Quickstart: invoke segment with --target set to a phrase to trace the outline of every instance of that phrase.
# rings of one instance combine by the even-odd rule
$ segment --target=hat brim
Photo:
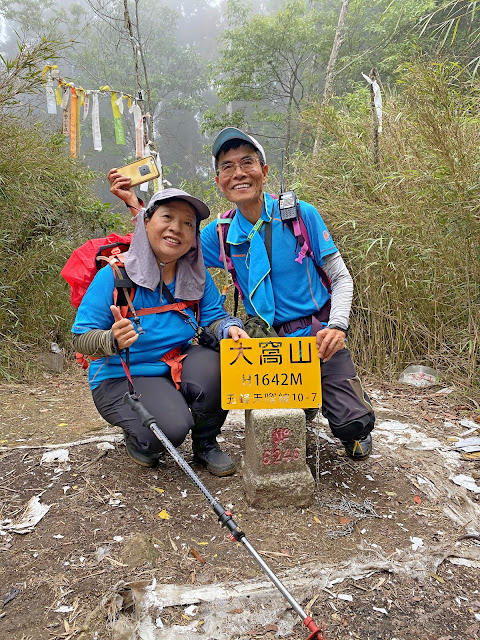
[[[236,139],[244,141],[254,147],[260,154],[264,163],[266,163],[265,153],[262,146],[251,136],[239,129],[234,127],[228,127],[220,131],[213,143],[212,148],[212,153],[213,159],[217,158],[222,146],[228,141]]]
[[[160,205],[173,200],[183,200],[189,203],[193,208],[197,216],[200,220],[206,220],[210,215],[210,211],[206,204],[200,200],[181,190],[173,188],[169,188],[154,195],[147,206],[149,207],[156,204]]]

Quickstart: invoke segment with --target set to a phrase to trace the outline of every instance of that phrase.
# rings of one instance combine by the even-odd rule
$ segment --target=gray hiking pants
[[[192,345],[183,350],[188,355],[183,361],[180,390],[177,390],[170,376],[149,377],[145,376],[132,376],[134,388],[144,406],[156,419],[158,426],[175,447],[180,446],[191,429],[193,440],[212,439],[218,435],[228,412],[221,409],[220,382],[220,360],[219,353],[209,348]],[[149,428],[144,427],[138,414],[123,402],[123,395],[128,392],[128,380],[124,377],[116,379],[108,379],[101,382],[92,392],[94,403],[101,416],[109,423],[121,427],[137,449],[148,456],[163,451],[163,445]]]
[[[372,405],[368,396],[363,389],[361,382],[356,373],[349,349],[345,348],[335,353],[329,361],[321,364],[322,406],[322,413],[328,421],[333,435],[343,441],[361,439],[373,430],[375,419]]]

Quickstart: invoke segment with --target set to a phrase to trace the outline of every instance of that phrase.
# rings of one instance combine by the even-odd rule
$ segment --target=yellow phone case
[[[145,182],[159,177],[159,172],[156,164],[152,156],[148,156],[146,157],[124,166],[117,169],[118,172],[127,177],[131,178],[131,186],[133,187]]]

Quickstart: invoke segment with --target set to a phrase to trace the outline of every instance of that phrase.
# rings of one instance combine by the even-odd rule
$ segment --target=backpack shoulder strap
[[[181,314],[186,319],[192,323],[192,320],[185,310],[190,307],[195,314],[196,324],[199,325],[200,315],[199,300],[183,301],[177,302],[165,283],[162,284],[162,294],[168,304],[158,305],[160,306],[139,309],[135,312],[137,317],[149,315],[171,311],[175,311]],[[125,317],[130,318],[134,317],[133,312],[128,310]]]
[[[229,271],[234,270],[230,255],[230,248],[227,242],[227,238],[229,227],[236,213],[236,209],[232,209],[220,214],[217,218],[217,232],[219,236],[220,252],[219,258],[224,264],[224,265]]]
[[[127,275],[123,261],[123,254],[117,254],[117,255],[109,257],[108,261],[113,271],[114,277],[114,290],[113,294],[114,304],[119,307],[122,317],[126,317],[126,316],[133,301],[136,287],[134,282]]]
[[[272,221],[264,223],[264,242],[269,262],[271,269],[272,263]]]
[[[307,228],[302,216],[299,203],[297,201],[297,218],[290,223],[286,223],[289,229],[291,230],[300,246],[300,250],[297,257],[295,259],[296,262],[302,264],[304,258],[307,256],[311,258],[318,275],[321,279],[329,294],[331,294],[331,282],[324,270],[317,264],[313,250],[312,250]]]

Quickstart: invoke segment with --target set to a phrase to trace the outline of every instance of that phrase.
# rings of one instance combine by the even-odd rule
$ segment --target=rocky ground
[[[127,458],[120,431],[105,424],[94,409],[84,374],[70,371],[57,375],[43,375],[35,385],[0,384],[0,637],[13,640],[126,639],[159,640],[197,635],[204,639],[307,638],[309,632],[241,545],[230,542],[200,492],[169,457],[155,469],[140,468]],[[231,511],[255,548],[318,624],[322,623],[327,640],[350,638],[393,640],[472,640],[480,637],[480,459],[457,448],[459,438],[480,436],[480,413],[475,401],[452,390],[387,385],[376,381],[368,385],[378,413],[374,454],[366,462],[354,463],[345,457],[321,420],[308,433],[307,461],[317,482],[314,502],[306,509],[285,508],[262,511],[249,508],[243,497],[241,473],[229,478],[215,478],[193,463],[193,468],[215,497]],[[244,420],[242,412],[232,412],[224,429],[222,446],[239,462],[243,451]],[[182,455],[191,463],[191,449],[188,440],[181,448]],[[27,504],[31,518],[25,523]]]

